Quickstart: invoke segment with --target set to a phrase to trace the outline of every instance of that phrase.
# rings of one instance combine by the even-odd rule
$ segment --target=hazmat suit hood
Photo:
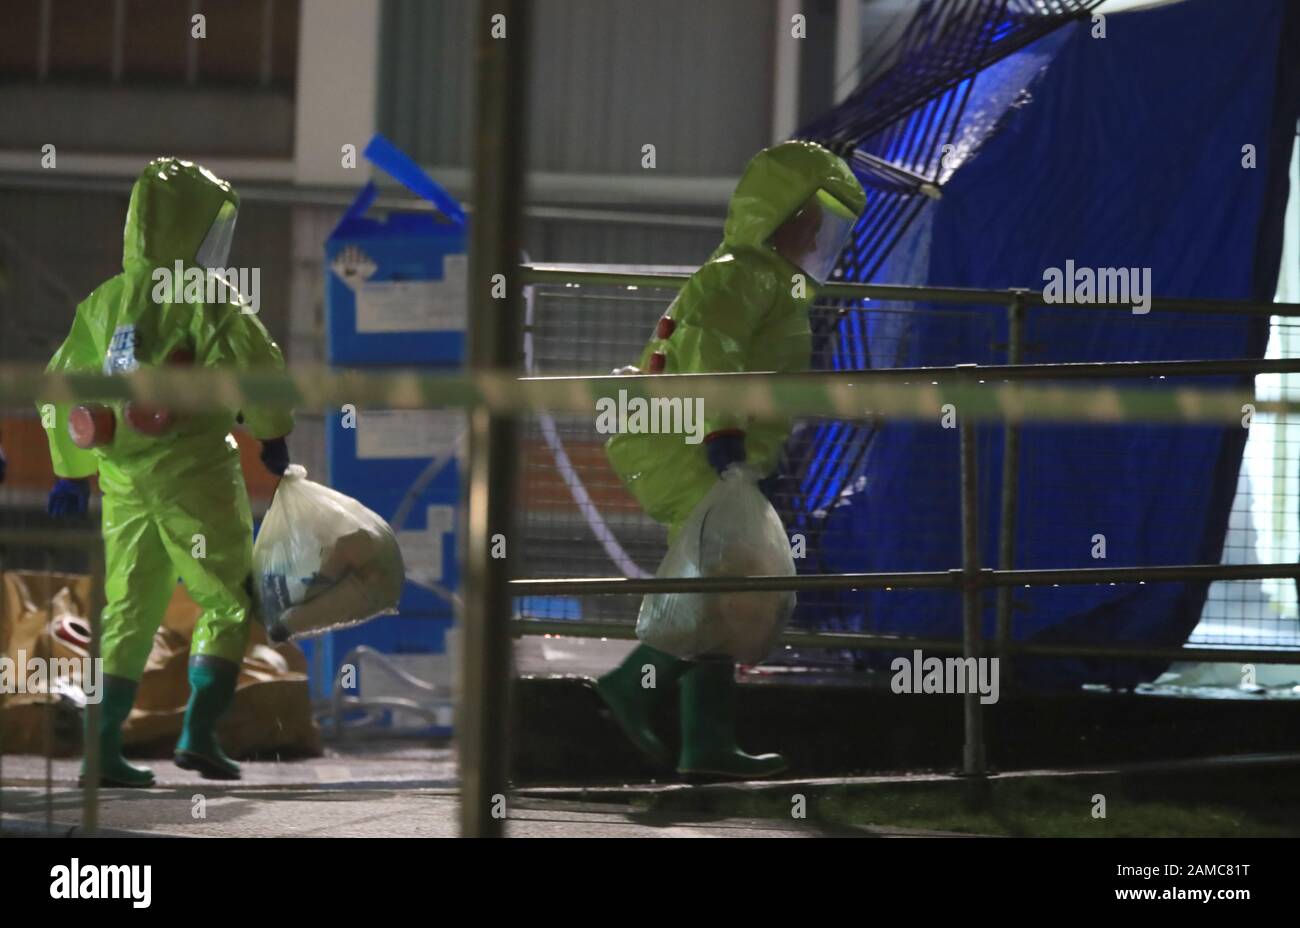
[[[238,210],[239,199],[232,186],[203,167],[180,159],[167,157],[156,159],[149,163],[133,186],[124,229],[123,269],[128,271],[134,266],[169,266],[178,260],[187,265],[222,268],[226,265]]]
[[[92,372],[121,373],[176,364],[243,369],[283,367],[283,356],[254,312],[250,313],[221,273],[210,273],[196,293],[188,285],[166,287],[156,272],[180,262],[185,269],[226,267],[240,199],[230,185],[202,166],[166,156],[149,162],[135,183],[127,209],[123,237],[123,272],[103,282],[78,305],[69,333],[48,365],[50,373]],[[288,434],[292,430],[293,416],[283,408],[246,405],[178,415],[166,434],[153,434],[131,426],[124,399],[106,403],[116,423],[109,443],[90,448],[79,447],[68,431],[72,403],[50,401],[56,416],[47,426],[53,467],[59,477],[79,478],[99,472],[102,486],[115,479],[119,485],[163,485],[168,477],[191,480],[198,462],[227,456],[228,435],[238,412],[252,436],[263,440]],[[140,412],[167,411],[167,395],[137,396]]]
[[[829,194],[855,215],[860,215],[865,206],[865,193],[846,162],[816,142],[788,141],[759,152],[749,161],[730,201],[724,229],[723,249],[764,247],[779,226],[820,189]]]

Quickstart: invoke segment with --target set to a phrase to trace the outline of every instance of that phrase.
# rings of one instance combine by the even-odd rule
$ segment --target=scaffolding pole
[[[998,566],[1000,570],[1013,570],[1015,565],[1015,539],[1018,495],[1021,428],[1020,423],[1009,421],[1004,424],[1004,430],[998,547]],[[1010,644],[1013,638],[1012,591],[1010,587],[999,587],[996,596],[996,651],[1000,660],[999,670],[1003,687],[1011,684]],[[1008,327],[1006,361],[1008,366],[1020,365],[1023,360],[1024,322],[1024,296],[1018,293],[1007,306]]]
[[[961,495],[962,567],[963,657],[968,660],[981,658],[981,612],[983,587],[980,575],[978,508],[977,437],[975,423],[963,416],[960,423],[960,473]],[[964,737],[962,774],[968,776],[982,776],[986,774],[984,724],[980,692],[972,691],[964,694]]]
[[[508,792],[512,606],[506,557],[493,557],[512,545],[516,451],[515,416],[480,405],[469,412],[469,461],[465,507],[467,515],[465,550],[466,579],[462,627],[463,657],[457,720],[461,791],[460,822],[464,837],[503,837]],[[469,351],[475,371],[516,371],[522,333],[520,258],[527,134],[525,126],[528,30],[525,0],[484,0],[478,6],[475,204],[471,245]]]

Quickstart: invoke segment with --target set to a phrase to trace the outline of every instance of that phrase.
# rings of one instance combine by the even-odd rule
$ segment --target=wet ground
[[[288,762],[244,761],[241,782],[213,783],[164,761],[147,762],[159,780],[151,790],[104,789],[100,792],[99,825],[104,830],[159,836],[210,837],[330,836],[335,837],[452,837],[459,833],[454,758],[450,748],[378,740],[329,749],[323,758]],[[729,837],[796,837],[829,833],[826,829],[800,822],[684,812],[668,815],[639,809],[634,788],[617,795],[580,797],[573,794],[512,795],[507,810],[507,834],[519,837]],[[85,795],[76,785],[79,760],[54,760],[49,766],[41,756],[4,756],[0,794],[0,834],[79,834]],[[888,830],[862,829],[862,834],[884,834]]]
[[[208,789],[203,819],[193,818],[195,787],[142,791],[105,790],[101,804],[100,827],[156,836],[205,837],[455,837],[459,831],[456,793],[416,789],[280,789],[221,786]],[[822,834],[821,828],[749,818],[706,816],[701,823],[688,823],[679,817],[647,816],[624,804],[576,803],[515,797],[508,808],[506,834],[512,837],[795,837]],[[27,833],[45,830],[45,804],[39,788],[4,787],[5,820],[0,832]],[[52,820],[67,834],[78,834],[80,791],[64,790],[55,794]]]
[[[506,833],[518,837],[737,837],[1019,835],[1125,836],[1134,835],[1292,835],[1300,833],[1300,810],[1293,786],[1300,764],[1300,754],[1274,754],[1061,770],[1026,770],[973,779],[941,773],[907,773],[708,785],[646,782],[519,788],[508,798]],[[458,834],[459,802],[452,751],[445,747],[378,740],[330,749],[323,758],[293,762],[245,761],[242,782],[207,782],[166,762],[152,762],[159,784],[151,790],[106,789],[100,792],[99,827],[106,833],[191,837],[450,837]],[[82,835],[85,793],[76,786],[78,761],[6,755],[0,792],[0,835]],[[1097,795],[1105,795],[1110,808],[1102,819],[1094,814]]]

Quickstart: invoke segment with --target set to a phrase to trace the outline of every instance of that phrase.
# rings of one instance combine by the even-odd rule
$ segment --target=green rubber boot
[[[154,786],[155,778],[151,769],[133,766],[126,761],[122,753],[122,725],[130,714],[138,687],[138,681],[106,674],[103,677],[103,697],[99,708],[98,733],[90,731],[88,712],[86,718],[85,738],[88,744],[90,738],[97,736],[100,748],[100,785],[112,787],[145,788]],[[86,765],[84,759],[78,783],[84,785],[86,777]]]
[[[787,765],[783,756],[772,753],[751,756],[737,746],[734,733],[735,698],[735,668],[730,661],[699,661],[681,677],[682,749],[677,771],[686,777],[751,779],[770,777],[785,770]]]
[[[183,769],[197,771],[204,779],[239,780],[241,775],[239,766],[222,751],[216,733],[216,724],[233,702],[240,667],[231,661],[210,656],[198,656],[190,660],[188,674],[191,690],[181,733],[174,755],[174,764]]]
[[[639,645],[618,667],[596,680],[595,687],[608,708],[612,717],[635,746],[654,761],[666,767],[671,766],[671,754],[652,727],[652,716],[655,706],[673,691],[675,682],[688,667],[688,663],[645,645]]]

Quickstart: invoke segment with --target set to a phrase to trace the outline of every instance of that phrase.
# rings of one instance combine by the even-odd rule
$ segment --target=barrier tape
[[[488,371],[435,374],[416,371],[377,372],[296,366],[289,370],[237,371],[206,368],[158,368],[111,376],[94,373],[46,373],[35,366],[0,365],[0,408],[31,408],[31,404],[131,400],[184,412],[257,406],[319,410],[326,408],[416,409],[442,407],[486,407],[502,415],[540,409],[595,416],[597,400],[701,400],[705,411],[722,409],[761,420],[791,416],[935,420],[950,412],[975,421],[1121,423],[1245,424],[1254,413],[1289,415],[1300,411],[1300,402],[1257,400],[1251,388],[1212,389],[1170,386],[1168,381],[1149,381],[1149,387],[1087,386],[1015,382],[972,382],[981,369],[958,372],[948,381],[909,382],[897,376],[737,374],[520,378],[509,372]]]

